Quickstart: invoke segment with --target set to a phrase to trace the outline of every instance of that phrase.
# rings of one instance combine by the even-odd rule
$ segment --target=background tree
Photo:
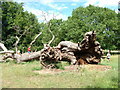
[[[101,44],[103,49],[118,49],[117,44],[120,42],[115,38],[119,36],[116,34],[120,32],[118,29],[118,24],[117,24],[118,22],[117,13],[114,13],[116,12],[107,8],[96,7],[91,5],[87,6],[89,7],[82,8],[84,7],[79,7],[74,10],[73,10],[71,18],[70,16],[66,22],[67,23],[66,26],[63,27],[66,28],[66,40],[73,40],[75,42],[81,41],[82,37],[83,37],[83,33],[86,33],[84,32],[95,30],[97,33],[97,39]],[[118,43],[115,43],[116,42]]]
[[[13,2],[2,2],[2,23],[3,21],[2,26],[2,40],[4,43],[7,48],[8,46],[8,49],[12,49],[14,47],[13,45],[16,41],[16,36],[15,38],[16,34],[18,37],[26,31],[24,30],[27,30],[26,34],[23,35],[21,40],[20,40],[18,44],[19,44],[19,47],[18,48],[24,52],[25,51],[26,51],[31,41],[34,39],[35,35],[39,33],[40,31],[40,24],[39,24],[37,19],[35,15],[31,13],[29,13],[26,11],[24,11],[22,5],[23,7],[23,3],[17,4],[19,3]],[[35,49],[34,47],[33,50]],[[40,42],[39,43],[40,45]],[[37,47],[36,48],[37,50]]]
[[[90,5],[87,7],[79,7],[73,10],[72,15],[73,16],[68,17],[68,20],[64,21],[61,19],[54,19],[54,18],[49,21],[51,24],[49,28],[47,24],[43,22],[39,23],[38,20],[35,15],[26,11],[24,11],[23,6],[25,4],[21,3],[11,2],[1,2],[2,10],[1,8],[0,12],[2,12],[2,41],[8,49],[15,49],[13,45],[17,40],[16,36],[20,37],[22,35],[22,36],[18,44],[18,49],[22,51],[20,52],[25,52],[29,46],[32,40],[41,32],[42,32],[42,35],[36,39],[32,46],[32,50],[34,51],[42,49],[44,43],[48,43],[52,38],[52,36],[50,32],[49,33],[49,29],[51,30],[55,37],[54,41],[51,44],[51,46],[55,46],[61,41],[65,41],[80,42],[83,38],[84,33],[89,31],[93,31],[93,30],[97,32],[97,40],[100,42],[103,49],[109,49],[113,50],[116,49],[120,49],[119,47],[120,43],[119,38],[120,30],[118,29],[119,17],[119,12],[118,14],[114,11],[107,8],[98,7]],[[23,34],[26,30],[27,31],[26,34]]]

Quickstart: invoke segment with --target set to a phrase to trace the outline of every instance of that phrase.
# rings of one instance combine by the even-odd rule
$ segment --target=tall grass
[[[102,60],[101,65],[105,65],[112,66],[112,69],[110,70],[105,71],[93,70],[91,71],[86,68],[79,69],[81,70],[77,72],[64,72],[57,74],[39,74],[32,71],[37,70],[41,70],[42,68],[42,67],[39,62],[39,61],[28,62],[20,64],[17,64],[14,62],[0,63],[0,65],[2,68],[2,87],[5,88],[118,88],[118,57],[119,56],[115,55],[111,57],[111,61],[109,62],[105,59],[106,60]],[[63,62],[62,64],[63,66],[67,65],[67,64]]]

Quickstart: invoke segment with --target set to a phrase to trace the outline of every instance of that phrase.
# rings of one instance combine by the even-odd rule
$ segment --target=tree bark
[[[97,41],[96,40],[96,33],[93,31],[90,32],[87,32],[84,37],[84,38],[81,43],[75,43],[68,41],[62,41],[58,44],[59,45],[55,47],[51,47],[46,45],[41,51],[28,53],[19,54],[15,54],[10,58],[13,58],[17,60],[17,62],[29,61],[30,60],[36,59],[40,59],[41,64],[49,68],[50,67],[54,66],[53,63],[56,62],[66,60],[72,64],[98,64],[100,61],[102,54],[103,56],[103,52],[102,50],[99,42]],[[47,66],[46,62],[50,62]],[[8,56],[10,57],[9,55]]]
[[[30,61],[34,59],[39,60],[41,51],[36,52],[27,53],[19,54],[14,54],[14,59],[16,59],[18,63],[28,61]]]
[[[93,31],[92,31],[85,33],[85,34],[84,38],[81,43],[75,43],[68,41],[62,41],[54,48],[50,47],[46,49],[41,53],[41,56],[40,61],[41,61],[43,65],[44,62],[44,67],[45,65],[44,61],[45,62],[46,60],[46,62],[50,61],[52,64],[55,60],[55,62],[59,61],[66,60],[69,62],[70,60],[71,64],[98,64],[100,61],[101,57],[103,54],[100,44],[97,40],[96,42],[96,33]],[[50,67],[49,66],[51,67],[51,65],[46,65],[46,67]]]

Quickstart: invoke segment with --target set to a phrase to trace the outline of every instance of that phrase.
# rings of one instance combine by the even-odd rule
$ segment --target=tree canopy
[[[73,10],[72,12],[72,16],[68,17],[69,18],[65,21],[61,19],[52,19],[48,22],[52,24],[51,25],[49,28],[46,23],[38,22],[38,20],[34,14],[27,12],[29,11],[24,11],[23,6],[24,5],[23,3],[11,2],[3,2],[1,3],[2,9],[0,9],[0,12],[2,12],[2,41],[8,49],[14,49],[14,44],[16,41],[16,36],[20,37],[22,34],[22,36],[19,43],[18,44],[18,49],[19,49],[23,52],[25,52],[31,42],[39,32],[42,32],[42,34],[36,41],[33,45],[32,48],[33,52],[35,50],[39,50],[43,48],[43,43],[47,43],[51,40],[52,36],[50,32],[47,30],[50,28],[52,32],[55,36],[55,38],[51,45],[53,46],[57,45],[60,41],[64,41],[66,40],[74,42],[81,42],[81,41],[83,38],[84,33],[88,31],[96,31],[97,35],[97,40],[100,42],[103,49],[109,49],[114,50],[119,49],[120,43],[119,39],[120,31],[118,28],[119,18],[119,12],[118,14],[114,11],[107,8],[98,7],[90,5],[86,7],[79,7]]]
[[[118,29],[118,22],[117,13],[114,13],[116,12],[107,8],[96,7],[91,5],[87,6],[89,7],[82,8],[84,7],[79,7],[74,10],[73,10],[71,18],[70,16],[67,21],[66,20],[67,26],[65,26],[67,32],[66,34],[67,40],[71,40],[75,42],[81,41],[84,33],[88,31],[92,31],[93,30],[97,32],[97,40],[101,43],[102,47],[102,48],[107,49],[118,49],[119,40],[116,39],[120,36],[118,36],[118,32],[119,34],[120,32]]]

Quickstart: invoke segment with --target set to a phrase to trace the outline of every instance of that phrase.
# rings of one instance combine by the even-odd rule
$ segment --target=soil
[[[56,74],[64,72],[74,72],[78,71],[83,68],[90,70],[93,70],[104,71],[112,69],[112,67],[111,66],[99,65],[95,65],[91,64],[93,65],[89,64],[87,65],[81,65],[81,66],[79,65],[75,65],[65,66],[65,70],[57,69],[43,69],[38,71],[38,70],[33,72],[36,72],[34,73],[45,74]]]

